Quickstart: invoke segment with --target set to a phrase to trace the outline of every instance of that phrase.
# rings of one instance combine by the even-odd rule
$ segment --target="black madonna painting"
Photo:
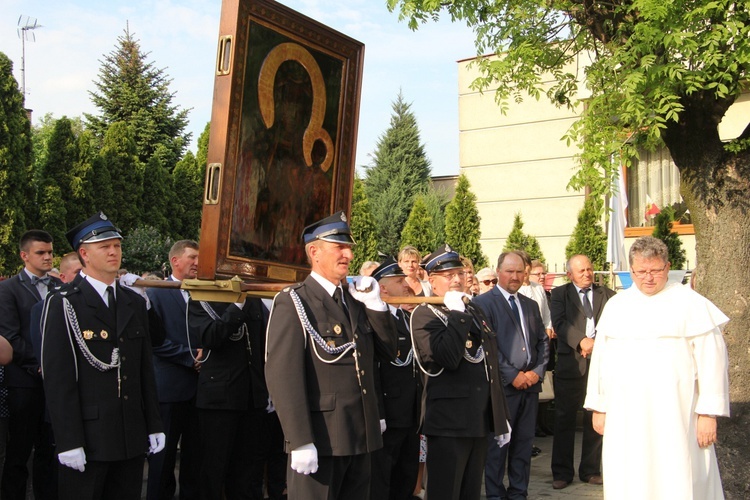
[[[201,261],[204,257],[204,229],[214,230],[217,237],[215,274],[239,274],[252,278],[296,280],[308,268],[300,235],[304,227],[338,210],[349,211],[353,178],[356,125],[361,73],[362,45],[274,2],[237,2],[236,37],[231,41],[232,65],[233,78],[228,102],[215,90],[209,151],[209,165],[215,152],[223,167],[220,191],[222,199],[217,205],[221,212],[215,227],[206,228],[206,205],[201,238]],[[214,143],[214,121],[221,135],[221,126],[226,123],[225,149]],[[224,115],[216,116],[216,105],[226,106],[227,122]]]

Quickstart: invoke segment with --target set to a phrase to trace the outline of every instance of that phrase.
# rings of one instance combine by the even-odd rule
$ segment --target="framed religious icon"
[[[339,210],[350,211],[364,51],[364,45],[272,0],[224,0],[222,6],[200,242],[199,279],[238,276],[244,279],[259,281],[300,281],[309,271],[301,236],[304,227]]]

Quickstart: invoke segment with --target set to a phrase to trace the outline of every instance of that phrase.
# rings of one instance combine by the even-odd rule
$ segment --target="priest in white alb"
[[[724,498],[714,447],[717,438],[716,417],[729,415],[728,374],[728,356],[721,330],[729,320],[714,304],[687,286],[676,284],[667,286],[669,265],[667,248],[662,241],[651,237],[638,238],[630,250],[629,260],[634,285],[608,301],[598,322],[588,381],[587,395],[584,406],[594,411],[593,426],[603,436],[603,461],[604,499],[609,500],[711,500]]]

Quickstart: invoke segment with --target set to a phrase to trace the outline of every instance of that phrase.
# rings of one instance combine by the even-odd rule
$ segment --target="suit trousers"
[[[59,500],[140,500],[142,485],[144,456],[139,456],[128,460],[104,462],[98,461],[88,461],[83,472],[64,466],[59,466]]]
[[[53,445],[51,425],[44,421],[45,400],[43,388],[8,387],[8,404],[9,416],[5,464],[3,470],[1,496],[4,500],[25,500],[28,475],[27,463],[33,448],[33,489],[36,500],[57,499],[57,461]]]
[[[506,390],[506,399],[510,414],[510,422],[512,429],[510,442],[501,448],[497,447],[497,442],[491,434],[488,438],[487,443],[488,451],[485,469],[485,487],[487,500],[517,500],[526,499],[529,485],[531,456],[538,408],[538,392],[514,391],[510,395]],[[507,462],[508,488],[503,484]]]
[[[251,425],[253,430],[252,435],[251,457],[252,469],[250,473],[252,486],[252,499],[257,500],[263,500],[264,483],[266,483],[269,500],[282,500],[286,486],[286,479],[287,455],[284,450],[284,437],[278,417],[275,412],[268,413],[265,408],[250,410]]]
[[[372,474],[371,499],[406,500],[411,500],[418,475],[420,439],[416,426],[408,428],[387,428],[383,435],[383,448],[372,453]]]
[[[179,493],[179,500],[193,500],[198,498],[198,478],[200,462],[199,447],[198,417],[194,400],[166,403],[160,403],[160,412],[166,437],[165,449],[159,453],[148,457],[148,471],[147,500],[172,500],[176,490],[176,483],[174,471],[177,457],[178,442],[180,444]]]
[[[292,500],[370,500],[371,453],[357,455],[343,456],[318,456],[319,467],[317,472],[309,475],[299,474],[291,469],[291,453],[289,457],[289,466],[287,470],[288,498]]]
[[[554,480],[572,481],[575,475],[574,462],[574,454],[577,412],[582,408],[585,399],[587,383],[587,377],[563,378],[555,376],[554,382],[555,388],[555,423],[551,467]],[[578,472],[580,480],[587,482],[592,475],[601,475],[602,436],[592,429],[592,412],[583,410],[583,436],[581,458]]]
[[[481,493],[481,481],[483,468],[487,457],[487,446],[485,437],[476,438],[470,437],[448,437],[427,435],[428,456],[426,467],[428,476],[426,498],[433,500],[479,500]]]
[[[237,500],[252,499],[251,488],[251,435],[253,431],[249,412],[240,410],[215,410],[199,409],[199,422],[201,431],[200,446],[201,463],[199,476],[200,490],[200,498],[204,500],[222,500],[222,486],[227,499]]]

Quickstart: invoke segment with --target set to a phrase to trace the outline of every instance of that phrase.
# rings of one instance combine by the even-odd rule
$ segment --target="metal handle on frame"
[[[206,185],[204,197],[204,204],[211,205],[215,205],[219,203],[222,174],[222,164],[218,163],[210,163],[208,166],[206,176]]]
[[[225,36],[220,36],[218,45],[217,58],[217,67],[216,72],[217,76],[227,75],[231,73],[232,61],[232,52],[233,46],[232,39],[232,35],[223,35]]]

